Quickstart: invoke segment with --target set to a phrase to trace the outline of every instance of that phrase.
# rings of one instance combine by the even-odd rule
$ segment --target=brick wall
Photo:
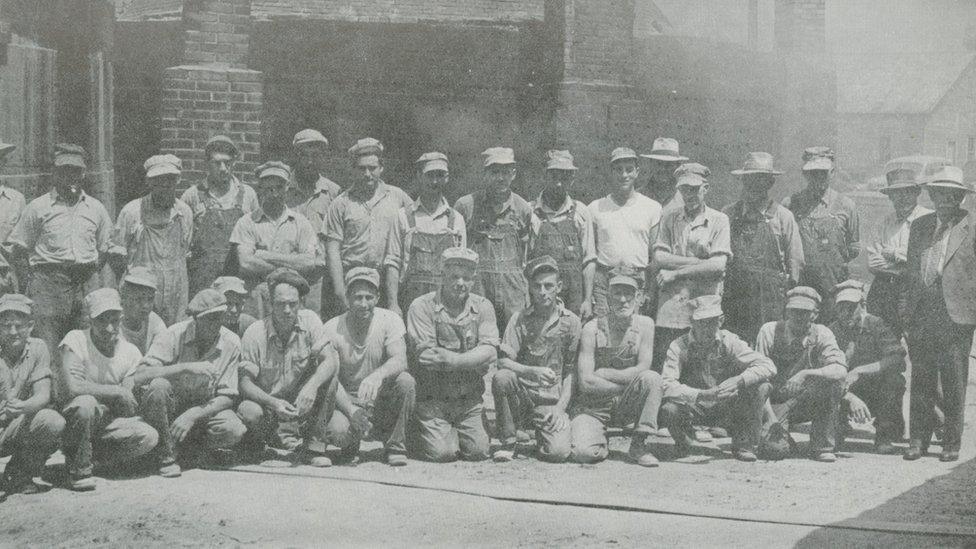
[[[191,9],[184,10],[183,15],[184,26],[186,31],[184,60],[189,63],[226,63],[232,67],[245,68],[248,49],[248,34],[250,30],[251,0],[197,0]]]
[[[565,23],[564,48],[565,80],[575,80],[607,82],[619,82],[628,69],[628,57],[631,52],[635,11],[634,0],[562,0],[553,2],[549,10],[562,11]]]

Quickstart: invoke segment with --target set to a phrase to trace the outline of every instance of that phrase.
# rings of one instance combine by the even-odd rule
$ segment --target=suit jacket
[[[972,325],[976,324],[976,220],[969,212],[950,229],[945,262],[942,275],[942,290],[947,310],[952,321],[957,324]],[[911,225],[907,256],[907,268],[905,272],[902,315],[906,326],[912,326],[914,313],[924,286],[922,279],[922,252],[931,245],[937,223],[937,217],[934,212],[917,218]]]

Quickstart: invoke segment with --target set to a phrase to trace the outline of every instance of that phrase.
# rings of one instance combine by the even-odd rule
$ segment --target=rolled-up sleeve
[[[687,353],[683,352],[681,343],[676,339],[670,345],[667,351],[665,360],[662,370],[662,376],[664,383],[664,394],[665,398],[686,404],[691,405],[695,403],[701,390],[683,384],[679,381],[684,364],[683,361],[687,359]]]
[[[592,215],[589,209],[579,202],[576,209],[577,223],[580,242],[583,249],[583,265],[596,260],[595,236],[594,233]]]
[[[478,345],[487,345],[498,348],[500,341],[494,308],[486,298],[479,301],[478,310],[479,322],[478,341]]]
[[[331,204],[328,211],[323,231],[323,236],[327,239],[342,242],[344,238],[344,215],[345,211],[344,196],[340,196],[335,200]]]
[[[255,380],[259,377],[260,365],[265,354],[266,344],[264,336],[263,329],[256,325],[252,325],[245,332],[241,342],[241,355],[238,364],[238,369],[240,373],[246,375]]]
[[[519,326],[522,312],[517,312],[510,318],[505,330],[499,349],[500,353],[505,357],[511,360],[516,360],[521,348],[522,331]]]
[[[239,386],[238,386],[241,351],[239,341],[235,341],[234,345],[230,348],[225,350],[226,356],[221,356],[219,360],[223,363],[223,367],[216,382],[215,391],[215,395],[230,397],[236,399],[239,394]]]
[[[404,269],[404,237],[408,228],[405,209],[398,210],[396,222],[390,225],[390,230],[387,242],[386,255],[384,263],[386,267],[392,267],[397,269],[402,273]]]
[[[27,205],[21,216],[10,233],[7,237],[6,242],[23,248],[29,251],[33,250],[37,240],[40,228],[39,225],[39,217],[37,214],[36,208],[33,203]]]
[[[709,246],[709,257],[713,257],[717,255],[725,255],[731,260],[732,256],[730,230],[730,223],[727,215],[716,211],[711,218],[712,225]]]
[[[776,373],[776,369],[771,359],[754,350],[745,342],[733,334],[727,334],[726,343],[730,355],[736,361],[745,385],[750,386],[772,379]]]
[[[413,302],[408,309],[406,330],[408,347],[412,354],[418,354],[427,349],[436,347],[436,332],[433,315],[435,314],[430,302],[425,299],[418,299]]]
[[[662,218],[659,223],[659,229],[657,238],[653,245],[653,251],[660,251],[668,253],[674,253],[674,244],[673,223],[674,217],[670,212]]]
[[[815,324],[817,333],[817,349],[821,368],[836,364],[840,365],[847,369],[846,354],[840,349],[832,332],[824,326]]]

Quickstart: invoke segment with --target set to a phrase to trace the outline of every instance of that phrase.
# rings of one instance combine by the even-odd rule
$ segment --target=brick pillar
[[[203,146],[210,137],[222,133],[235,141],[242,153],[236,169],[238,177],[248,181],[260,157],[261,118],[263,105],[263,72],[248,69],[246,64],[250,27],[250,0],[185,0],[183,17],[185,32],[184,65],[167,68],[164,72],[162,108],[162,151],[180,156],[184,164],[182,186],[189,186],[205,178]]]

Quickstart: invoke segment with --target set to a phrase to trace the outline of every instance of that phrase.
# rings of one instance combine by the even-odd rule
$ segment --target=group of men
[[[780,205],[769,197],[778,172],[769,153],[750,153],[740,171],[742,198],[719,212],[706,204],[711,170],[680,155],[676,140],[660,137],[647,155],[619,147],[609,154],[610,194],[587,205],[572,197],[578,169],[569,151],[549,150],[542,192],[530,203],[511,190],[518,170],[513,149],[495,146],[483,152],[483,187],[449,206],[450,160],[440,152],[425,153],[416,161],[416,200],[384,180],[383,144],[372,138],[359,139],[348,151],[357,178],[344,189],[323,174],[329,141],[309,128],[294,135],[292,165],[273,160],[258,166],[253,187],[234,177],[239,148],[226,136],[215,136],[205,146],[207,177],[176,197],[183,165],[175,155],[156,155],[145,161],[147,195],[123,206],[114,224],[102,203],[84,191],[85,154],[77,145],[57,146],[51,190],[28,203],[18,191],[0,186],[0,294],[0,454],[13,456],[2,477],[7,490],[31,491],[48,456],[63,448],[72,490],[94,490],[93,470],[146,457],[168,478],[196,459],[266,461],[284,452],[299,462],[321,467],[357,458],[362,440],[382,441],[389,465],[406,465],[408,455],[430,461],[514,459],[522,432],[534,433],[540,460],[594,463],[608,457],[608,428],[621,427],[631,434],[629,454],[640,466],[658,466],[653,440],[666,426],[678,457],[697,451],[699,441],[731,434],[733,456],[738,460],[779,459],[794,451],[790,428],[811,420],[810,457],[829,463],[851,424],[875,420],[877,452],[892,453],[901,437],[906,335],[913,368],[908,460],[922,457],[943,417],[942,460],[958,459],[967,364],[975,317],[976,225],[959,205],[970,190],[958,168],[948,167],[919,184],[913,174],[890,173],[886,190],[896,209],[867,248],[875,279],[868,296],[846,266],[860,251],[859,219],[853,202],[830,188],[834,153],[823,146],[804,151],[805,188]],[[485,419],[484,397],[488,388],[495,405],[494,451]],[[923,187],[937,208],[930,214],[916,204]],[[103,266],[109,265],[119,283],[104,288]],[[0,143],[0,160],[14,148]]]

